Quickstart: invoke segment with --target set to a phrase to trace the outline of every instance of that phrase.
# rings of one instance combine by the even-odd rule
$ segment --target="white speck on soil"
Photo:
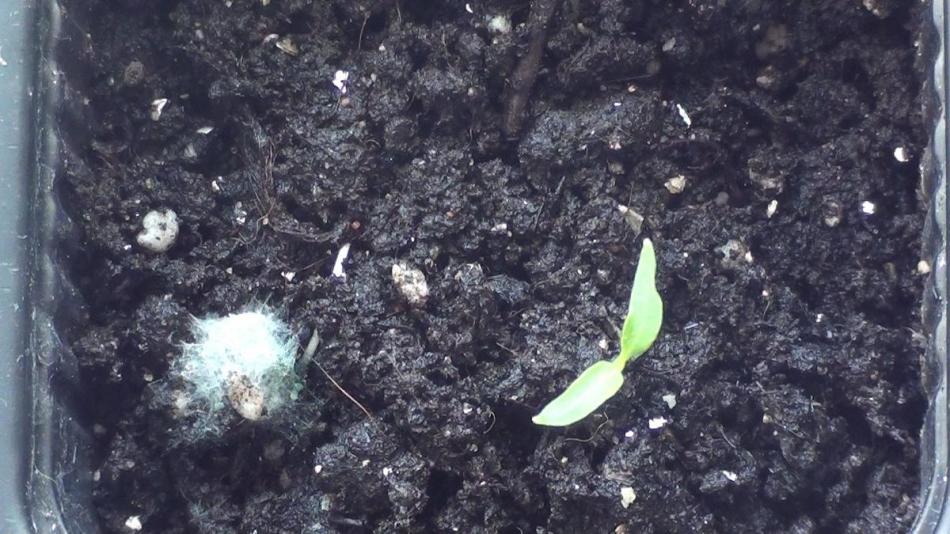
[[[667,419],[661,416],[662,417],[657,417],[649,419],[648,423],[648,427],[652,430],[659,429],[663,427],[668,423]]]
[[[735,239],[731,239],[724,245],[716,249],[718,253],[723,256],[721,261],[723,266],[729,268],[739,268],[741,265],[740,259],[750,265],[754,260],[750,250],[743,242]]]
[[[908,150],[904,147],[898,147],[894,149],[893,156],[898,162],[905,163],[910,161],[910,156]]]
[[[337,70],[331,83],[339,90],[341,94],[347,94],[347,83],[349,76],[349,71]]]
[[[675,47],[676,43],[676,39],[674,38],[670,38],[663,43],[662,47],[662,51],[665,52],[670,52]]]
[[[488,28],[491,32],[501,34],[506,34],[511,32],[511,23],[509,19],[506,15],[497,15],[490,18],[488,22]]]
[[[314,473],[319,475],[322,471],[323,470],[323,466],[319,464],[318,464],[314,466]]]
[[[677,399],[675,394],[666,394],[662,396],[662,400],[666,403],[669,408],[674,409],[677,403]]]
[[[490,231],[495,234],[504,234],[508,232],[508,227],[507,223],[498,223],[492,227]]]
[[[296,275],[296,273],[291,271],[285,271],[281,273],[281,275],[287,282],[289,282],[293,281],[293,280]]]
[[[153,210],[146,214],[142,221],[143,230],[136,237],[137,243],[144,248],[154,253],[164,253],[174,245],[179,232],[179,225],[176,213],[171,210],[157,211]]]
[[[370,461],[369,459],[363,459],[361,463],[361,467],[366,467],[369,465]]]
[[[134,531],[138,531],[142,530],[143,526],[141,522],[140,517],[136,515],[137,516],[130,516],[125,522],[125,526],[130,530]]]
[[[151,120],[155,121],[159,121],[164,109],[169,102],[168,98],[161,98],[155,100],[151,102],[150,107],[150,116]]]
[[[598,341],[598,345],[601,349],[606,351],[608,348],[608,342],[606,338],[602,338]]]
[[[624,436],[629,439],[631,439],[635,436],[635,432],[633,430],[629,430],[625,432]]]
[[[924,260],[920,260],[917,265],[917,272],[920,274],[927,274],[931,272],[931,267],[928,261]]]
[[[866,214],[873,215],[876,211],[876,206],[873,202],[869,201],[863,201],[861,205],[861,211]]]
[[[776,213],[778,206],[778,201],[773,199],[770,202],[767,207],[766,214],[767,218],[771,218]]]
[[[332,274],[334,277],[346,279],[346,275],[344,271],[344,263],[346,260],[350,250],[350,244],[346,243],[339,250],[333,267]]]
[[[213,127],[209,126],[205,126],[196,130],[196,134],[197,133],[201,135],[207,135],[211,133],[214,129]]]
[[[667,190],[672,194],[680,194],[685,190],[687,183],[685,176],[681,175],[677,175],[667,180],[664,185]]]
[[[629,507],[636,499],[636,494],[632,487],[625,486],[620,489],[621,500],[621,504],[625,509]]]
[[[473,14],[474,12],[470,4],[468,3],[465,4],[465,9],[469,14]]]
[[[677,111],[679,115],[687,127],[691,127],[692,122],[691,119],[683,106],[679,104],[676,104]]]
[[[736,482],[738,478],[737,474],[731,471],[724,470],[720,472],[726,477],[726,478],[732,482]]]
[[[399,292],[411,306],[419,306],[424,305],[429,296],[429,289],[423,272],[404,263],[394,263],[391,269],[391,276],[394,284]]]
[[[563,464],[567,464],[568,462],[568,458],[565,456],[560,459],[560,463]]]
[[[299,49],[290,36],[286,36],[276,41],[275,46],[281,51],[289,55],[293,56],[297,56],[299,53]]]
[[[389,467],[384,467],[382,470],[382,475],[385,477],[387,477],[392,474],[392,469]]]

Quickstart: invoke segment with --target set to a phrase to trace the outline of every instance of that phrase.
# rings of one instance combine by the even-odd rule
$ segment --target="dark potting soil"
[[[66,22],[83,30],[60,46],[69,94],[60,118],[69,147],[58,193],[80,232],[63,238],[64,266],[89,306],[63,327],[84,381],[76,400],[95,439],[94,506],[105,531],[170,533],[443,532],[479,533],[902,532],[918,510],[918,437],[926,401],[920,382],[919,251],[926,199],[920,198],[918,164],[926,141],[916,49],[919,1],[734,1],[558,0],[544,34],[545,2],[512,1],[232,0],[67,0]],[[313,359],[373,415],[369,418],[312,363],[304,366],[306,387],[295,405],[254,424],[233,416],[220,434],[199,436],[177,407],[170,367],[190,337],[190,318],[241,311],[258,302],[275,307],[306,343],[315,327],[321,340]],[[529,418],[590,363],[613,356],[642,237],[655,241],[666,320],[654,348],[627,368],[624,388],[595,414],[567,429],[542,429]],[[182,225],[174,247],[157,255],[135,244],[143,216],[154,209],[174,209]],[[398,260],[423,271],[431,293],[426,304],[411,307],[394,287],[390,269]],[[345,279],[330,275],[339,249],[348,242]],[[532,91],[530,47],[539,37],[538,74]],[[645,218],[638,236],[632,216],[621,204]]]

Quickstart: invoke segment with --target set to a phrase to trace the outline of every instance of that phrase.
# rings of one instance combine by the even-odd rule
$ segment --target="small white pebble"
[[[917,272],[920,274],[927,274],[931,272],[931,267],[929,263],[925,260],[920,260],[917,265]]]
[[[322,471],[323,470],[323,466],[319,464],[318,464],[314,466],[314,472],[319,475]]]
[[[197,134],[203,135],[207,135],[211,133],[214,129],[213,127],[209,126],[203,126],[205,127],[198,128],[196,131]]]
[[[675,104],[679,115],[687,127],[691,127],[692,122],[684,107],[679,104]]]
[[[387,477],[392,474],[392,469],[389,467],[384,467],[382,470],[382,475],[385,477]]]
[[[876,206],[873,202],[869,201],[863,201],[861,205],[861,211],[866,214],[871,215],[876,212]]]
[[[629,439],[631,439],[635,436],[635,432],[633,430],[629,430],[625,432],[624,436]]]
[[[369,465],[370,461],[369,459],[364,459],[363,461],[362,459],[361,465],[362,467],[366,467]]]
[[[155,121],[159,121],[164,109],[169,102],[168,98],[161,98],[155,100],[151,102],[150,107],[150,116],[151,120]]]
[[[662,46],[662,50],[663,52],[667,52],[672,51],[676,44],[676,40],[675,38],[671,38],[664,42]]]
[[[652,430],[658,429],[664,427],[668,422],[667,418],[662,417],[657,417],[649,419],[648,423],[648,427]]]
[[[598,346],[603,350],[607,350],[608,348],[608,342],[606,338],[601,338],[598,342]]]
[[[568,462],[568,458],[565,456],[560,459],[560,463],[563,464],[567,464]]]
[[[771,218],[775,214],[777,210],[778,204],[777,200],[772,199],[768,205],[766,212],[767,218]]]
[[[751,251],[746,251],[744,255],[743,254],[743,259],[748,263],[753,263],[754,259],[752,254]]]
[[[682,175],[678,175],[671,178],[664,183],[665,188],[672,194],[677,194],[681,193],[685,190],[687,183],[686,177]]]
[[[141,522],[140,516],[130,516],[125,522],[125,527],[133,531],[138,531],[142,530],[143,526]]]
[[[344,271],[344,263],[346,260],[350,250],[351,244],[347,243],[342,246],[338,252],[332,272],[332,276],[346,280],[346,275]]]
[[[165,252],[173,246],[179,233],[179,225],[176,213],[168,209],[160,212],[154,210],[147,213],[142,221],[142,231],[137,235],[136,240],[139,245],[152,252],[159,253]]]
[[[736,482],[738,478],[737,474],[731,471],[722,470],[721,472],[726,478],[732,482]]]
[[[293,281],[294,277],[295,277],[296,273],[291,271],[285,271],[281,273],[282,277],[289,282]]]
[[[910,157],[909,152],[905,147],[898,147],[894,149],[893,155],[895,159],[899,162],[904,163],[910,161]]]
[[[468,13],[473,14],[474,12],[470,4],[468,3],[465,4],[465,9]]]
[[[816,324],[821,324],[824,318],[824,314],[820,313],[819,312],[816,316]]]
[[[391,269],[391,274],[392,280],[397,289],[410,305],[415,306],[419,306],[424,305],[429,296],[429,289],[423,272],[404,263],[394,263]]]
[[[662,396],[662,399],[668,406],[671,409],[675,408],[677,401],[676,395],[671,393],[672,394],[666,394]]]
[[[625,509],[629,507],[636,499],[636,494],[632,487],[625,486],[620,489],[621,500],[621,504]]]
[[[463,403],[463,407],[462,410],[463,414],[467,415],[473,412],[473,407],[468,403]]]
[[[495,234],[503,234],[507,233],[508,229],[507,223],[498,223],[492,227],[490,231]]]

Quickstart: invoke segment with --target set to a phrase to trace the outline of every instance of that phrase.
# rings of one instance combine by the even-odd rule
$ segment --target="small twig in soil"
[[[585,439],[575,438],[564,438],[563,441],[566,442],[570,441],[571,442],[587,443],[592,441],[603,427],[611,421],[604,413],[606,420],[597,427],[589,437]]]
[[[737,449],[736,445],[728,438],[723,428],[720,425],[719,429],[720,433],[725,441],[734,449]]]
[[[324,375],[333,385],[337,389],[352,402],[358,406],[368,418],[375,419],[371,413],[336,381],[323,367],[319,362],[313,362]]]
[[[361,51],[361,47],[364,34],[367,23],[369,19],[369,14],[365,14],[360,30],[358,40],[358,44],[357,51]]]
[[[487,429],[482,432],[483,435],[489,433],[495,425],[497,419],[493,411],[489,408],[488,415],[491,416],[492,420],[490,425]]]
[[[527,24],[530,40],[527,51],[517,65],[511,77],[510,91],[508,97],[502,127],[506,135],[513,137],[517,135],[522,126],[531,90],[537,77],[546,40],[548,27],[560,0],[532,0]]]
[[[332,384],[337,389],[347,398],[361,409],[366,416],[372,420],[375,417],[358,401],[337,382],[323,367],[319,362],[312,360],[312,358],[318,348],[320,340],[317,328],[315,327],[306,347],[300,359],[300,363],[305,364],[311,360]]]

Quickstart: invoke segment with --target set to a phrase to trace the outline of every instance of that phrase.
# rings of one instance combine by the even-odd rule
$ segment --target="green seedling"
[[[620,336],[620,354],[612,360],[598,361],[585,370],[557,397],[546,405],[532,420],[535,424],[547,426],[568,426],[586,417],[614,395],[623,384],[623,369],[630,360],[635,359],[647,351],[658,335],[662,322],[663,304],[655,286],[656,259],[652,242],[645,238],[638,262],[626,316]]]

